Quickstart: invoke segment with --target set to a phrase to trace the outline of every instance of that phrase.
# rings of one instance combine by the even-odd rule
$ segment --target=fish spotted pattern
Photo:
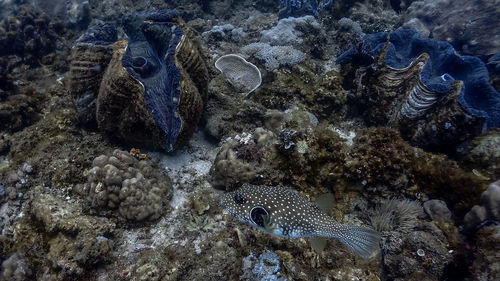
[[[364,258],[372,257],[379,249],[380,233],[368,228],[343,224],[339,223],[329,216],[316,204],[309,201],[292,190],[277,187],[265,186],[260,186],[245,184],[238,190],[224,194],[221,199],[221,205],[234,217],[242,222],[274,235],[289,238],[299,238],[303,237],[312,238],[320,237],[337,239],[355,253]]]

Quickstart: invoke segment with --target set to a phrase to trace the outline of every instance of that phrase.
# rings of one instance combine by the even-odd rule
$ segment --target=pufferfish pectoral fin
[[[325,247],[326,247],[327,239],[322,237],[312,237],[314,238],[310,238],[310,242],[311,246],[315,251],[316,253],[321,254]]]

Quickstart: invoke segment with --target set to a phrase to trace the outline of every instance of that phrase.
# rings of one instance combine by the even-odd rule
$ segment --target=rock
[[[488,220],[492,220],[500,223],[500,180],[490,184],[486,190],[481,194],[480,201],[481,205],[476,205],[465,215],[464,220],[464,231],[467,233],[471,233],[477,230],[478,227],[484,222]]]
[[[451,212],[448,208],[445,202],[441,200],[432,199],[425,202],[424,201],[423,207],[426,213],[430,216],[432,220],[441,221],[447,221],[451,220],[452,216]]]

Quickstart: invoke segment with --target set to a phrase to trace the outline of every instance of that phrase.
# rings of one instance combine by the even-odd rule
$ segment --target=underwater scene
[[[61,281],[183,281],[238,281],[500,281],[500,0],[33,0],[0,0],[0,281],[50,280]]]

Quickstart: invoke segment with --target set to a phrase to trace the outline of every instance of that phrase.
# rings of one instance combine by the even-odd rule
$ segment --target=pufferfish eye
[[[265,227],[266,224],[269,223],[270,217],[268,212],[267,211],[267,210],[262,207],[259,206],[255,206],[250,212],[250,217],[252,221],[253,222],[257,225],[261,227]]]
[[[247,201],[243,195],[239,193],[235,193],[233,196],[233,198],[235,202],[236,203],[240,205],[243,204],[247,203]]]

